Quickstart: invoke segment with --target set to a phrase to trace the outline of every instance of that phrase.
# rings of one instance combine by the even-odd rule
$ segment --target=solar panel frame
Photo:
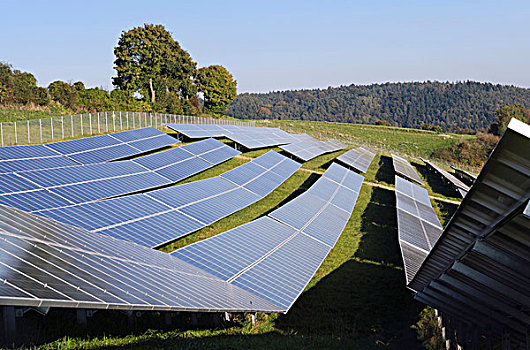
[[[361,172],[366,173],[377,152],[372,150],[367,147],[362,146],[357,148],[352,149],[338,156],[337,159],[340,162]]]
[[[422,185],[424,185],[423,179],[421,179],[416,171],[408,161],[404,158],[396,154],[391,153],[393,163],[394,171],[401,176],[405,178],[413,181]]]

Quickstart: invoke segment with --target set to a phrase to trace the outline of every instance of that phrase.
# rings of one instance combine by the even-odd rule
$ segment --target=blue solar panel
[[[32,190],[40,188],[32,183],[23,179],[15,174],[0,174],[0,194]]]
[[[279,306],[284,310],[288,310],[303,290],[329,252],[329,247],[303,235],[295,235],[293,238],[266,257],[259,263],[249,269],[232,281],[232,284],[259,296]]]
[[[239,188],[213,197],[184,207],[178,210],[184,213],[195,218],[207,225],[208,225],[245,207],[261,199],[261,197],[253,193],[242,188]]]
[[[235,189],[237,186],[219,177],[211,178],[162,189],[149,192],[148,196],[153,198],[173,208],[177,208],[200,200],[206,198],[211,197],[224,192]]]
[[[10,160],[0,160],[0,173],[5,173],[27,171],[39,169],[46,169],[78,165],[79,164],[61,155],[54,156],[38,158],[33,158]]]
[[[49,157],[58,155],[58,153],[48,148],[43,145],[23,145],[19,146],[10,146],[0,147],[0,160],[8,160],[21,159],[34,158]]]
[[[199,155],[203,153],[222,146],[226,146],[225,144],[217,140],[210,138],[205,140],[181,146],[181,148],[182,148],[191,153],[197,155]]]
[[[71,203],[45,190],[42,189],[33,191],[8,194],[0,196],[0,204],[2,204],[26,211],[35,211],[50,208],[60,207],[70,205]]]
[[[157,136],[146,139],[135,141],[130,142],[127,144],[142,152],[145,152],[162,148],[167,147],[179,141],[165,133],[161,135]]]
[[[193,158],[194,156],[180,147],[156,153],[133,159],[132,161],[141,165],[149,169],[154,170],[168,165],[168,164],[181,162],[182,160]]]
[[[219,164],[223,162],[232,158],[241,153],[233,148],[226,146],[201,154],[199,157],[213,164]]]
[[[81,164],[86,164],[104,162],[129,157],[135,155],[139,153],[136,149],[126,144],[121,144],[110,147],[95,149],[88,150],[80,153],[70,154],[66,154],[69,158]]]
[[[152,137],[158,136],[164,133],[152,127],[143,128],[112,133],[110,135],[115,138],[121,141],[126,143]]]
[[[145,172],[144,173],[132,174],[125,176],[113,178],[103,179],[95,181],[79,183],[58,187],[49,188],[50,191],[59,195],[69,200],[74,203],[83,203],[95,200],[107,198],[136,192],[148,189],[163,186],[172,183],[165,178],[155,173]]]
[[[196,157],[188,159],[176,164],[171,165],[155,170],[156,173],[172,181],[173,182],[177,182],[186,178],[190,176],[212,167],[212,164],[205,161]]]
[[[97,148],[114,146],[123,144],[122,142],[108,135],[99,135],[90,137],[51,143],[44,145],[47,147],[60,153],[64,155],[92,150]]]
[[[221,234],[215,236],[207,240],[187,246],[172,253],[175,256],[215,275],[225,280],[229,279],[265,255],[274,248],[294,234],[295,230],[267,217],[263,217]],[[262,238],[267,236],[267,240]]]

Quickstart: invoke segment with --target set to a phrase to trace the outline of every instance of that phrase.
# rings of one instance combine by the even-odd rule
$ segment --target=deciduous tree
[[[213,65],[198,69],[197,80],[198,90],[204,94],[204,107],[208,112],[224,114],[226,113],[226,106],[232,102],[237,95],[236,89],[237,83],[227,69],[219,65]]]

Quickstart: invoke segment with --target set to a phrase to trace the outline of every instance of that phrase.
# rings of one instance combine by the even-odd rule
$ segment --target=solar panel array
[[[285,151],[299,159],[303,160],[304,162],[326,153],[337,151],[342,149],[346,146],[335,140],[323,141],[319,141],[312,138],[307,138],[289,144],[280,146],[281,149]]]
[[[34,170],[66,167],[81,164],[97,163],[131,156],[168,146],[180,141],[154,128],[148,127],[115,133],[40,145],[28,145],[0,147],[0,174]]]
[[[224,280],[168,254],[66,225],[0,205],[0,305],[11,305],[33,307],[64,307],[98,309],[189,311],[203,310],[212,311],[253,312],[257,311],[274,312],[281,311],[277,306]]]
[[[0,193],[0,203],[30,212],[88,202],[146,190],[171,184],[216,165],[240,153],[232,148],[214,139],[208,139],[195,143],[130,160],[119,161],[22,172],[11,174],[0,174],[0,184],[4,184]]]
[[[271,151],[253,160],[216,177],[138,194],[88,203],[41,211],[38,214],[95,232],[137,243],[149,247],[155,247],[189,234],[237,211],[261,199],[276,188],[299,168],[299,164],[273,151]]]
[[[376,154],[376,152],[365,146],[363,146],[350,150],[340,155],[337,160],[348,166],[353,168],[361,172],[366,173],[372,161]]]
[[[396,173],[408,179],[416,182],[423,185],[424,183],[419,176],[416,171],[408,161],[404,158],[391,152],[393,162],[393,166]]]
[[[442,176],[444,180],[453,186],[463,198],[464,198],[468,191],[469,191],[470,187],[465,184],[459,179],[444,169],[429,161],[424,159],[421,160],[425,162],[428,167],[436,172]]]
[[[254,127],[245,127],[229,125],[191,124],[166,124],[167,127],[180,133],[189,138],[220,137],[226,137],[248,149],[255,149],[275,146],[289,143],[299,141],[300,138],[307,139],[309,135],[292,135],[278,128]]]
[[[46,144],[45,146],[81,164],[88,164],[109,161],[129,157],[152,150],[165,147],[178,142],[178,140],[152,127],[143,128],[84,138]]]
[[[442,228],[437,216],[433,209],[426,189],[395,175],[395,190],[399,241],[404,263],[407,283],[411,281],[432,248],[442,233]]]
[[[340,236],[350,217],[363,181],[363,177],[334,163],[312,187],[301,195],[268,215],[223,233],[177,250],[171,254],[185,261],[278,306],[283,312],[287,312],[304,289]]]

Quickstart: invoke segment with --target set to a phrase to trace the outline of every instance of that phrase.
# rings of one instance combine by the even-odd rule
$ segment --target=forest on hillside
[[[517,103],[530,108],[530,89],[488,83],[470,82],[429,82],[392,83],[365,85],[353,85],[324,89],[280,91],[267,93],[241,93],[228,107],[228,113],[231,117],[256,119],[309,120],[371,124],[385,122],[395,126],[417,128],[427,125],[439,126],[445,131],[460,132],[466,129],[475,130],[488,128],[496,119],[495,112],[505,106]]]

